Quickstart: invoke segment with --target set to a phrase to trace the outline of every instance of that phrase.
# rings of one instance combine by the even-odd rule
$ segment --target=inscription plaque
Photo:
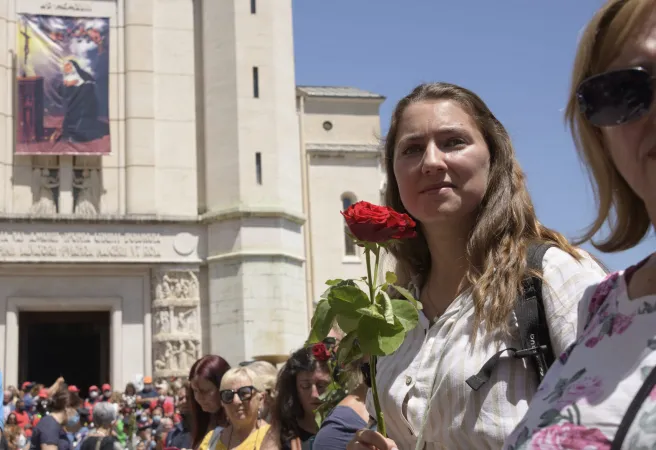
[[[124,232],[101,232],[97,233],[81,232],[36,232],[0,231],[0,258],[12,258],[103,259],[152,259],[161,257],[160,250],[162,240],[159,234]]]

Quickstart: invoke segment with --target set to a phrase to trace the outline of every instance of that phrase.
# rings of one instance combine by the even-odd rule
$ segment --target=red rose
[[[324,343],[318,343],[313,345],[312,349],[312,353],[315,359],[319,361],[325,361],[329,360],[331,356],[329,351],[325,345]]]
[[[415,237],[417,232],[415,230],[416,224],[413,219],[406,214],[399,213],[388,207],[375,205],[364,201],[360,201],[350,206],[346,211],[342,212],[350,231],[358,240],[368,242],[377,243],[384,242],[395,239],[403,239]]]

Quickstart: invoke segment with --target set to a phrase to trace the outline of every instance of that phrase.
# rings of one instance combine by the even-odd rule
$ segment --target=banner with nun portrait
[[[28,14],[18,14],[17,64],[18,102],[16,124],[16,154],[83,155],[110,154],[109,108],[109,18],[86,18]]]

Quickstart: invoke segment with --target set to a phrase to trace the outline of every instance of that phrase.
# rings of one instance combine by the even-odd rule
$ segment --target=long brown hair
[[[571,130],[579,154],[586,165],[593,188],[597,207],[597,216],[592,224],[581,238],[580,242],[591,240],[593,245],[598,249],[605,252],[619,251],[631,248],[640,242],[648,232],[651,224],[644,202],[630,187],[616,168],[608,151],[605,147],[601,130],[591,125],[581,114],[577,99],[577,90],[580,83],[588,77],[605,71],[618,56],[637,26],[649,16],[647,9],[653,7],[653,0],[610,0],[595,15],[583,32],[576,54],[565,118]],[[593,236],[603,228],[604,224],[608,224],[609,232],[607,237],[599,242],[592,241]]]
[[[216,355],[207,355],[195,361],[190,370],[186,394],[186,399],[190,407],[192,422],[192,448],[196,449],[201,443],[204,437],[210,430],[208,429],[212,418],[211,414],[204,411],[196,400],[192,389],[191,382],[196,378],[203,378],[214,384],[218,391],[223,376],[230,368],[229,363],[221,357]],[[214,420],[218,426],[226,426],[227,422],[224,410],[221,405],[219,410],[214,416]]]
[[[576,260],[581,258],[564,236],[543,226],[537,219],[534,208],[526,187],[524,175],[515,157],[515,153],[507,131],[478,96],[469,90],[452,84],[440,82],[420,85],[398,103],[393,113],[389,130],[384,147],[387,178],[385,197],[386,204],[398,211],[408,213],[401,200],[393,163],[399,123],[406,108],[413,103],[445,99],[456,102],[471,116],[484,138],[490,153],[490,166],[488,186],[479,208],[475,224],[469,234],[466,251],[469,266],[466,275],[466,280],[472,291],[475,310],[475,325],[473,329],[472,342],[476,339],[477,330],[485,315],[485,328],[488,333],[497,330],[508,331],[508,317],[512,311],[526,271],[526,251],[530,241],[548,242],[571,254]],[[420,275],[423,283],[430,271],[431,263],[430,251],[421,227],[417,227],[418,233],[415,239],[397,241],[389,250],[397,260],[396,273],[400,283],[407,284],[413,276]]]

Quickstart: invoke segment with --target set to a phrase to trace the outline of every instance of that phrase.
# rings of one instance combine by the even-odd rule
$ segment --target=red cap
[[[78,389],[75,385],[71,385],[67,387],[69,392],[78,393],[79,391],[79,387]]]
[[[106,391],[111,391],[111,385],[109,384],[103,384],[102,386],[102,390],[103,392]]]
[[[43,398],[44,399],[48,398],[48,391],[45,389],[41,389],[39,392],[39,398]]]
[[[94,391],[99,391],[99,388],[97,386],[93,385],[89,388],[89,392]]]
[[[25,381],[22,385],[22,389],[24,389],[30,386],[32,383],[28,381]]]

